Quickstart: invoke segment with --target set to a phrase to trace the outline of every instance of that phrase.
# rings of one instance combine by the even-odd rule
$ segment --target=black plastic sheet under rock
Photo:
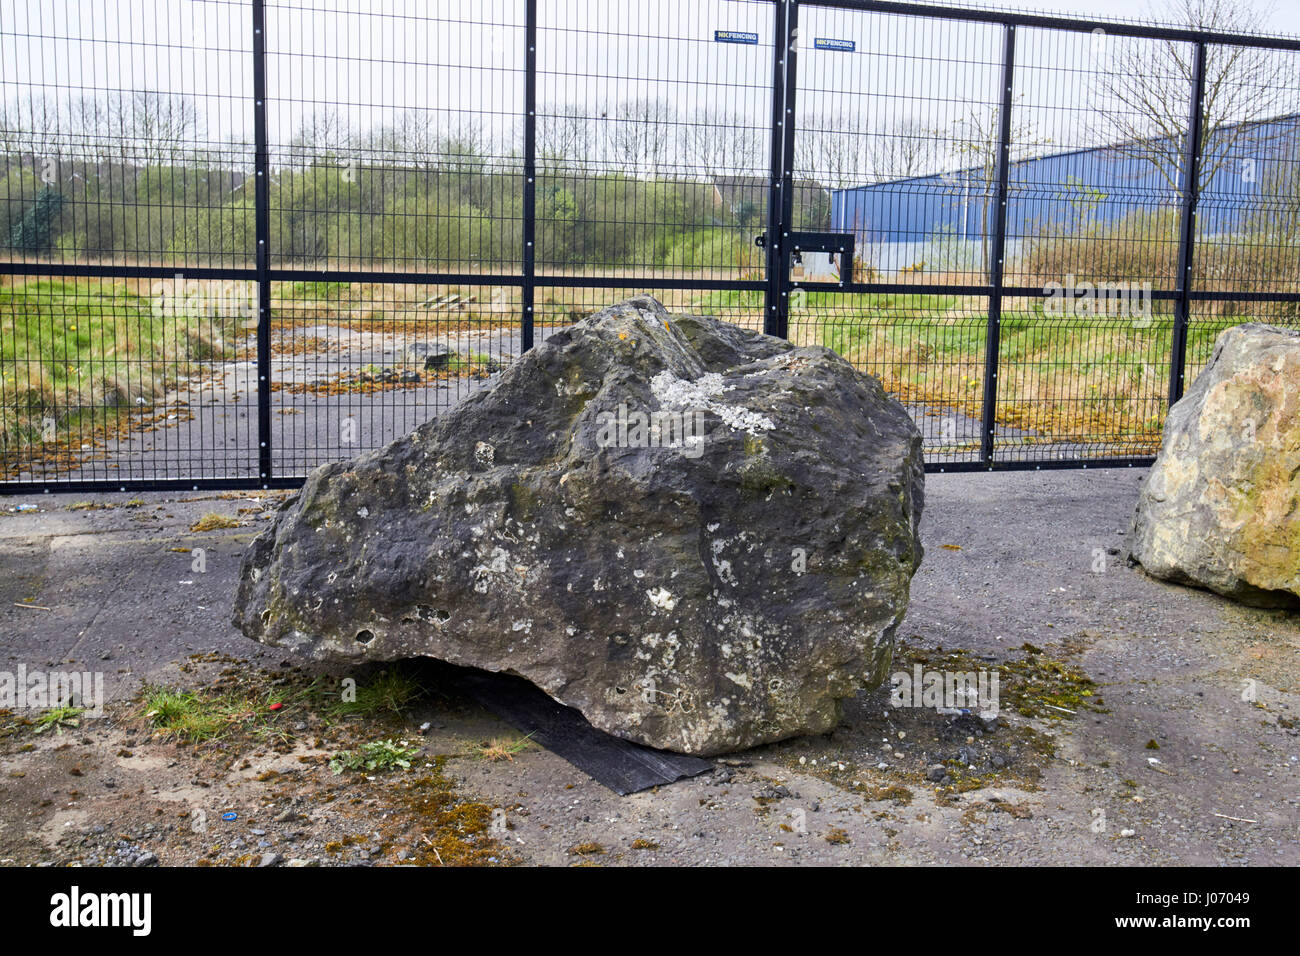
[[[700,758],[652,749],[615,737],[595,728],[576,710],[558,703],[537,687],[521,678],[475,670],[465,670],[455,680],[466,694],[538,743],[621,796],[698,775],[712,769],[712,764]]]

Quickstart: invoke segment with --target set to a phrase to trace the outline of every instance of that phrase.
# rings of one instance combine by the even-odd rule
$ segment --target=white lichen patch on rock
[[[645,591],[652,605],[671,612],[676,605],[676,600],[672,593],[663,587]]]
[[[728,428],[756,436],[759,432],[774,429],[776,424],[768,417],[740,406],[717,401],[716,397],[732,389],[719,373],[707,373],[693,381],[684,380],[665,370],[651,379],[651,393],[665,409],[676,411],[700,411],[714,413]]]

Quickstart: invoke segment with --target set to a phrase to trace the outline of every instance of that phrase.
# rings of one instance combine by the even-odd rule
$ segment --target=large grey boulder
[[[422,655],[525,677],[609,733],[652,746],[707,755],[835,727],[841,700],[883,680],[922,551],[917,532],[923,497],[922,440],[908,415],[876,382],[824,347],[801,348],[704,317],[670,315],[651,297],[626,301],[552,335],[501,375],[499,382],[381,450],[317,469],[251,546],[241,569],[234,621],[249,637],[321,659],[366,662]]]
[[[1130,558],[1156,577],[1207,588],[1246,603],[1270,606],[1296,605],[1300,600],[1300,330],[1249,323],[1225,330],[1218,338],[1210,362],[1184,396],[1169,412],[1159,456],[1141,488],[1130,539]]]

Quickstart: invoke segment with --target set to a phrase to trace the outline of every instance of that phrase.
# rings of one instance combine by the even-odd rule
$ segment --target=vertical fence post
[[[785,165],[787,128],[785,103],[788,86],[786,78],[790,71],[790,28],[787,18],[790,0],[774,0],[772,111],[770,150],[768,211],[765,257],[767,287],[765,296],[764,333],[783,337],[788,329],[788,283],[784,267],[782,234],[788,227],[785,211],[788,190]]]
[[[1203,142],[1203,106],[1206,76],[1206,43],[1198,40],[1195,45],[1189,118],[1182,167],[1182,190],[1174,324],[1172,331],[1168,403],[1171,408],[1183,395],[1186,366],[1186,347],[1189,323],[1196,234],[1196,220],[1200,189],[1200,158]]]
[[[259,473],[262,486],[266,488],[272,477],[271,416],[271,367],[270,314],[271,292],[269,276],[269,145],[266,92],[266,55],[265,0],[252,0],[253,33],[252,43],[254,92],[256,281],[258,290],[257,361],[257,388],[258,414],[257,418]]]
[[[781,174],[782,191],[780,211],[781,225],[778,278],[779,286],[779,305],[776,312],[778,337],[789,339],[790,283],[791,252],[788,237],[794,225],[795,186],[794,182],[796,125],[798,0],[785,0],[786,6],[783,107],[781,128],[783,132]]]
[[[538,0],[527,0],[525,32],[525,110],[524,121],[522,254],[523,283],[521,289],[521,353],[530,350],[534,343],[535,270],[536,160],[536,97]]]
[[[980,462],[989,468],[993,466],[1000,342],[1000,325],[1002,316],[1007,213],[1015,55],[1015,26],[1007,23],[1004,27],[1004,43],[1000,98],[996,175],[989,271],[990,292],[986,331]]]

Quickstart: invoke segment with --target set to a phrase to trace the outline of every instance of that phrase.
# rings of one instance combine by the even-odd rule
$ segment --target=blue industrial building
[[[992,177],[982,165],[958,170],[831,191],[830,230],[854,233],[861,260],[883,273],[921,266],[927,271],[961,270],[977,263],[986,215],[991,224]],[[1014,161],[1010,168],[1007,222],[1007,253],[1014,257],[1025,238],[1041,235],[1067,236],[1081,229],[1115,222],[1140,210],[1178,209],[1181,193],[1147,156],[1181,154],[1182,144],[1168,139],[1076,150]],[[1218,127],[1206,140],[1202,168],[1215,171],[1203,188],[1198,210],[1201,236],[1231,234],[1247,227],[1249,219],[1261,210],[1263,195],[1280,187],[1293,202],[1300,196],[1300,113],[1264,121]]]

